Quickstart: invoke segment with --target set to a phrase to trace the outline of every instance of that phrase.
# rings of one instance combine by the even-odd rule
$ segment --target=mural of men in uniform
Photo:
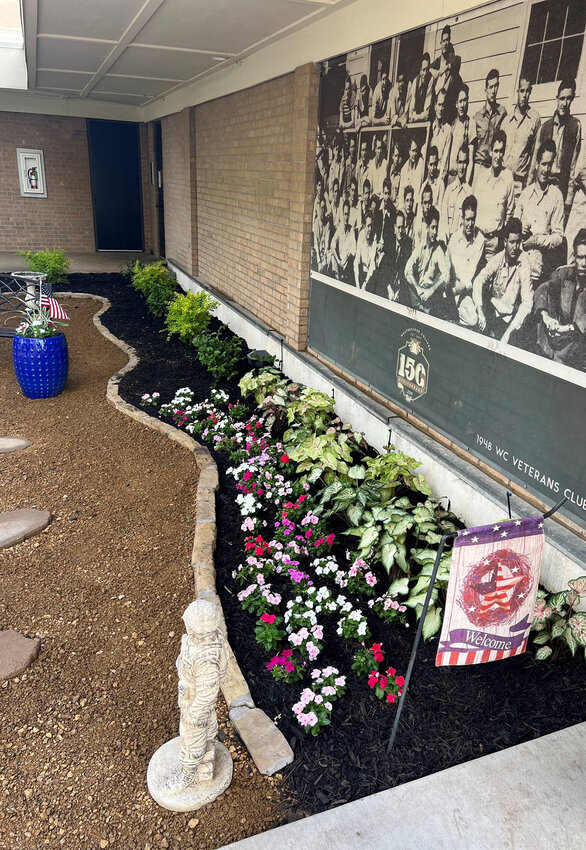
[[[530,261],[532,280],[534,288],[541,282],[545,266],[549,271],[555,264],[554,253],[563,243],[564,202],[559,188],[551,183],[551,174],[556,155],[556,144],[550,139],[542,144],[537,153],[537,168],[536,181],[528,186],[522,191],[516,206],[516,214],[523,224],[523,247]]]
[[[506,109],[497,101],[500,78],[499,71],[494,68],[488,72],[485,82],[485,104],[474,116],[476,134],[475,151],[475,165],[477,169],[482,167],[489,168],[491,164],[491,153],[494,136],[501,126],[506,116]]]
[[[520,330],[526,318],[531,312],[533,301],[533,289],[531,283],[531,269],[529,261],[522,249],[522,225],[518,218],[513,218],[504,226],[504,250],[492,257],[484,268],[477,276],[473,284],[473,299],[478,313],[478,329],[506,344],[510,341],[513,334]]]
[[[474,189],[476,197],[480,199],[477,224],[487,240],[485,250],[487,256],[492,256],[501,249],[503,229],[513,214],[515,202],[513,177],[510,171],[503,166],[507,140],[504,131],[497,129],[491,144],[491,168],[481,168],[476,178]]]
[[[476,226],[476,218],[478,205],[476,197],[470,194],[462,203],[461,224],[451,236],[448,247],[453,272],[454,290],[460,325],[474,329],[478,322],[478,316],[472,297],[472,287],[483,261],[485,239]]]
[[[517,88],[517,101],[512,111],[505,117],[501,126],[507,136],[507,150],[504,165],[512,172],[515,184],[515,197],[518,198],[521,191],[527,185],[531,163],[533,158],[536,138],[541,124],[541,119],[538,113],[530,105],[530,98],[532,90],[532,83],[525,77],[521,76]]]
[[[540,320],[537,329],[538,348],[543,355],[553,360],[582,370],[586,370],[586,229],[582,228],[576,236],[573,243],[574,264],[556,269],[549,281],[543,284],[536,290],[534,309]]]
[[[405,267],[405,277],[408,287],[408,297],[411,306],[420,311],[441,318],[453,320],[457,318],[457,313],[451,281],[450,267],[444,244],[438,240],[439,213],[433,206],[427,214],[427,237],[425,241],[416,246]]]
[[[582,129],[580,120],[571,114],[571,106],[576,94],[576,85],[575,80],[562,80],[558,88],[557,99],[557,107],[552,118],[544,122],[541,126],[537,140],[538,148],[548,139],[552,139],[556,146],[556,158],[553,165],[551,178],[553,183],[558,186],[564,198],[566,220],[572,206],[576,168],[582,140]],[[535,160],[533,164],[535,170],[537,166]]]

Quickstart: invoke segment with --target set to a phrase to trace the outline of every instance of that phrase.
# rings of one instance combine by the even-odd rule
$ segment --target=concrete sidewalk
[[[145,264],[154,262],[159,258],[151,254],[136,252],[106,252],[84,253],[67,253],[70,263],[69,272],[76,273],[101,272],[105,273],[120,272],[126,265],[129,259],[140,260]],[[26,267],[23,258],[15,252],[0,252],[0,272],[23,271]]]
[[[586,722],[546,736],[446,770],[227,846],[233,850],[390,850],[521,850],[543,850],[583,846],[586,821]]]

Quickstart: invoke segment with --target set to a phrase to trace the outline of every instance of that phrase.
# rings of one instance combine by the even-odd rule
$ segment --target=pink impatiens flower
[[[261,621],[270,625],[274,624],[277,615],[265,613],[260,616]]]

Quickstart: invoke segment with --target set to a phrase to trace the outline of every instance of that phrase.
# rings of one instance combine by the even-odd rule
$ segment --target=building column
[[[307,343],[310,272],[316,141],[318,114],[319,69],[317,64],[309,63],[296,68],[294,75],[294,94],[292,122],[291,154],[289,243],[288,250],[288,305],[285,333],[286,341],[297,350],[305,350]]]

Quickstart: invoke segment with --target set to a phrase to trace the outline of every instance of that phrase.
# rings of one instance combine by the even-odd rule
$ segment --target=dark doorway
[[[97,251],[143,251],[143,239],[139,129],[137,124],[133,123],[97,120],[87,120],[87,127],[96,240]]]
[[[425,26],[400,35],[397,75],[404,73],[407,81],[411,80],[419,73],[421,66],[421,59],[424,51],[425,39]],[[435,57],[432,54],[431,58],[432,62]]]
[[[154,177],[156,189],[156,204],[158,224],[158,237],[159,241],[158,245],[159,255],[164,258],[165,254],[164,206],[163,189],[163,161],[162,142],[161,121],[154,122],[155,173]]]

